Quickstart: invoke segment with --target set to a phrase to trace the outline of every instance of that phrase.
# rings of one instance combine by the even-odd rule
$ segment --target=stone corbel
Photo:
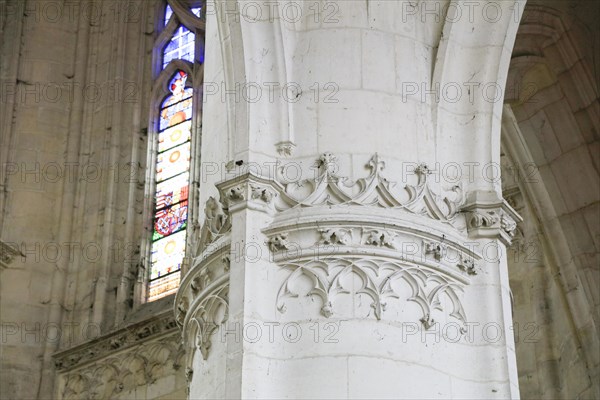
[[[7,268],[9,264],[13,261],[16,256],[19,255],[24,256],[17,248],[5,242],[0,241],[0,270]]]
[[[476,191],[468,194],[467,200],[461,210],[466,216],[467,227],[470,238],[499,238],[506,246],[510,245],[517,228],[517,224],[523,220],[521,216],[509,205],[507,201],[502,199],[497,196],[496,192],[491,192]]]
[[[247,208],[268,213],[274,215],[275,211],[273,203],[275,198],[282,189],[278,183],[250,172],[249,172],[229,180],[218,183],[217,187],[221,195],[222,201],[231,213]]]

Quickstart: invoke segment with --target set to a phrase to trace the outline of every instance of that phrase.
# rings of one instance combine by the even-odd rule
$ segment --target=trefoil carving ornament
[[[332,228],[328,229],[318,229],[319,234],[320,232],[321,238],[317,244],[324,245],[350,245],[352,241],[352,232],[350,229],[338,228]]]

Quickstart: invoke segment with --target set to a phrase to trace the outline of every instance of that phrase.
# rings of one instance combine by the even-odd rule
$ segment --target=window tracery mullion
[[[171,7],[173,11],[173,15],[176,16],[179,22],[184,25],[190,30],[196,30],[200,32],[205,32],[205,20],[202,14],[200,18],[191,11],[194,8],[201,8],[203,2],[197,1],[185,2],[188,4],[184,4],[184,2],[177,0],[169,0],[168,3]]]

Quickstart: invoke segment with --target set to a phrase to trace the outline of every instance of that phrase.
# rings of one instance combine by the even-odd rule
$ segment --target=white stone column
[[[204,163],[227,161],[220,174],[204,178],[200,192],[206,215],[195,257],[176,297],[176,313],[188,351],[190,398],[518,398],[518,394],[505,249],[518,216],[499,196],[499,181],[486,178],[483,167],[499,159],[499,105],[478,98],[449,99],[442,91],[426,94],[440,84],[455,83],[473,88],[474,75],[502,84],[520,13],[501,2],[504,17],[491,24],[480,8],[470,17],[446,19],[443,2],[422,2],[440,6],[438,20],[419,3],[346,1],[297,5],[300,18],[283,15],[286,2],[262,11],[261,18],[243,2],[217,4],[207,22],[207,61],[211,53],[210,46],[221,46],[213,65],[207,62],[207,76],[222,78],[227,88],[260,87],[263,95],[241,101],[225,96],[209,97],[205,103],[202,153]],[[292,91],[269,93],[275,83]],[[447,171],[449,165],[458,165],[458,177]]]

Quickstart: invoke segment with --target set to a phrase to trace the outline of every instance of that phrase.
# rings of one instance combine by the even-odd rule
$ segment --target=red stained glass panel
[[[157,240],[185,228],[187,222],[188,202],[186,201],[159,211],[155,214],[153,240]]]

